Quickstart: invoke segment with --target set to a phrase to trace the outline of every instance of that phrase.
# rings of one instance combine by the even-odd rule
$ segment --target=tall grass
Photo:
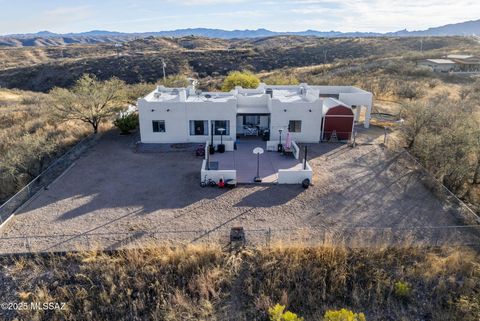
[[[278,303],[308,320],[321,320],[326,311],[345,308],[365,313],[367,320],[476,320],[480,315],[478,300],[480,285],[480,266],[478,254],[467,250],[441,250],[412,248],[372,250],[358,250],[334,247],[307,247],[299,245],[244,250],[237,253],[229,253],[216,246],[189,246],[181,248],[153,247],[141,250],[124,250],[111,253],[87,251],[57,255],[26,257],[4,257],[0,259],[0,277],[3,281],[0,297],[0,302],[66,302],[66,310],[40,311],[29,310],[17,311],[0,311],[0,318],[18,318],[25,320],[267,320],[268,309]],[[410,289],[402,298],[394,293],[399,281],[409,285]]]

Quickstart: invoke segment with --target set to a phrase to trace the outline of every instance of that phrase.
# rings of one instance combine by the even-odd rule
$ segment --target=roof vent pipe
[[[265,92],[268,96],[269,94],[272,99],[273,97],[273,89],[271,88],[267,88]]]

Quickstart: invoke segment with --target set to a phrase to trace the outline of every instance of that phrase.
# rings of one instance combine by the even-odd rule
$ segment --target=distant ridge
[[[200,28],[193,28],[154,32],[132,33],[127,33],[99,30],[93,30],[88,32],[60,34],[45,31],[29,34],[16,34],[0,36],[0,46],[9,46],[13,47],[30,46],[52,46],[78,43],[83,44],[108,43],[129,41],[133,39],[144,38],[153,36],[158,37],[173,37],[196,36],[225,39],[246,38],[255,38],[285,35],[324,37],[399,37],[432,36],[471,36],[480,35],[480,20],[470,21],[430,28],[425,30],[415,31],[402,30],[395,32],[386,33],[366,32],[355,32],[323,31],[309,30],[297,32],[277,32],[268,30],[263,28],[254,30],[231,30]]]

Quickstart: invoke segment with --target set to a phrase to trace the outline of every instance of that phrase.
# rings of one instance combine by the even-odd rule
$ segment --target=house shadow
[[[246,207],[259,208],[266,207],[279,206],[285,204],[294,199],[305,190],[300,184],[290,185],[264,184],[262,188],[257,191],[250,193],[245,197],[241,201],[234,205],[236,207]],[[248,189],[254,189],[259,185],[252,185],[244,188]]]
[[[96,211],[109,211],[113,213],[112,217],[117,217],[125,215],[145,215],[163,209],[175,209],[184,208],[203,200],[214,199],[229,191],[216,188],[200,188],[200,171],[202,159],[195,156],[194,152],[188,151],[183,152],[137,153],[133,150],[132,136],[121,136],[115,131],[111,131],[104,134],[98,142],[78,158],[73,166],[45,189],[40,191],[29,203],[15,214],[19,216],[28,215],[38,212],[47,220],[58,221],[68,221]],[[118,209],[119,214],[114,213]]]

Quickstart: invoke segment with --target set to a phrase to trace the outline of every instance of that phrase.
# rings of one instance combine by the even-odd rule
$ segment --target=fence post
[[[91,248],[89,239],[88,234],[84,234],[84,235],[86,242],[87,246],[87,250],[90,250]]]
[[[271,229],[269,226],[267,234],[267,244],[265,245],[270,246],[271,244]]]
[[[31,252],[31,247],[30,245],[28,236],[25,236],[25,244],[28,252]]]

